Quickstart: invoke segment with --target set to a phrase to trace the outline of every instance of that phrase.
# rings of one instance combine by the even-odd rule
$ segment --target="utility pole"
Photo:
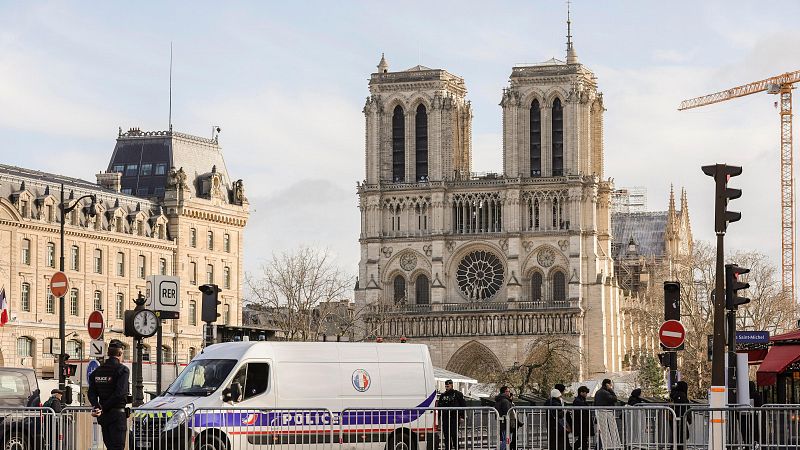
[[[738,281],[739,275],[749,273],[749,269],[743,268],[733,264],[727,264],[725,267],[725,299],[728,322],[728,403],[732,405],[741,403],[737,397],[737,367],[738,363],[736,351],[736,316],[739,305],[749,303],[750,299],[738,296],[737,291],[749,288],[749,284]]]
[[[665,303],[664,312],[664,321],[674,320],[680,321],[681,317],[680,292],[681,287],[680,282],[674,281],[665,281],[663,286]],[[669,387],[672,388],[677,381],[677,350],[682,349],[683,345],[677,349],[667,350],[665,354],[667,359],[665,364],[669,369]]]
[[[133,337],[136,351],[136,358],[132,366],[134,370],[134,379],[133,400],[132,405],[135,407],[141,406],[144,402],[143,368],[143,359],[144,339],[140,336]],[[137,297],[134,301],[136,306],[134,310],[135,311],[143,310],[146,300],[140,291]]]

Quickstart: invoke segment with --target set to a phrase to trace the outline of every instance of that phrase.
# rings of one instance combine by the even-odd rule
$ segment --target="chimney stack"
[[[96,174],[97,184],[105,188],[112,190],[118,194],[121,190],[121,178],[122,174],[118,172],[106,172]]]

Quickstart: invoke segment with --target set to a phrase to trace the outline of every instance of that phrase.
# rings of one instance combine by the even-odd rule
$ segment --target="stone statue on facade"
[[[245,197],[244,184],[242,179],[238,179],[240,180],[235,181],[233,185],[233,196],[235,204],[241,205],[247,202],[247,198]]]

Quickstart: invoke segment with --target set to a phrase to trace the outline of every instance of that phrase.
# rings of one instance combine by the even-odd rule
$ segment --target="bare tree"
[[[247,274],[245,278],[247,302],[270,314],[271,324],[283,331],[286,340],[295,341],[318,340],[320,336],[334,328],[341,333],[347,333],[353,325],[351,302],[347,299],[352,289],[353,277],[347,274],[334,264],[328,251],[307,247],[302,247],[292,253],[273,254],[272,259],[262,265],[258,276]]]
[[[503,384],[514,386],[518,393],[534,392],[547,396],[555,383],[568,384],[577,379],[580,354],[580,349],[566,339],[556,336],[545,336],[530,344],[526,359],[521,363],[516,363],[510,368],[497,371],[488,375],[489,380],[496,384]]]

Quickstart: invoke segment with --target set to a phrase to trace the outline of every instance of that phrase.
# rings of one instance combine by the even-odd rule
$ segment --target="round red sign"
[[[87,323],[88,333],[91,338],[96,340],[101,338],[103,334],[104,328],[104,322],[103,317],[101,312],[97,311],[94,311],[89,315]]]
[[[681,346],[684,342],[686,334],[685,329],[681,322],[674,320],[668,320],[662,324],[659,330],[659,337],[661,344],[668,348],[676,348]]]
[[[64,273],[59,271],[54,274],[50,281],[50,290],[53,296],[57,298],[64,296],[68,290],[68,281],[67,277]]]

